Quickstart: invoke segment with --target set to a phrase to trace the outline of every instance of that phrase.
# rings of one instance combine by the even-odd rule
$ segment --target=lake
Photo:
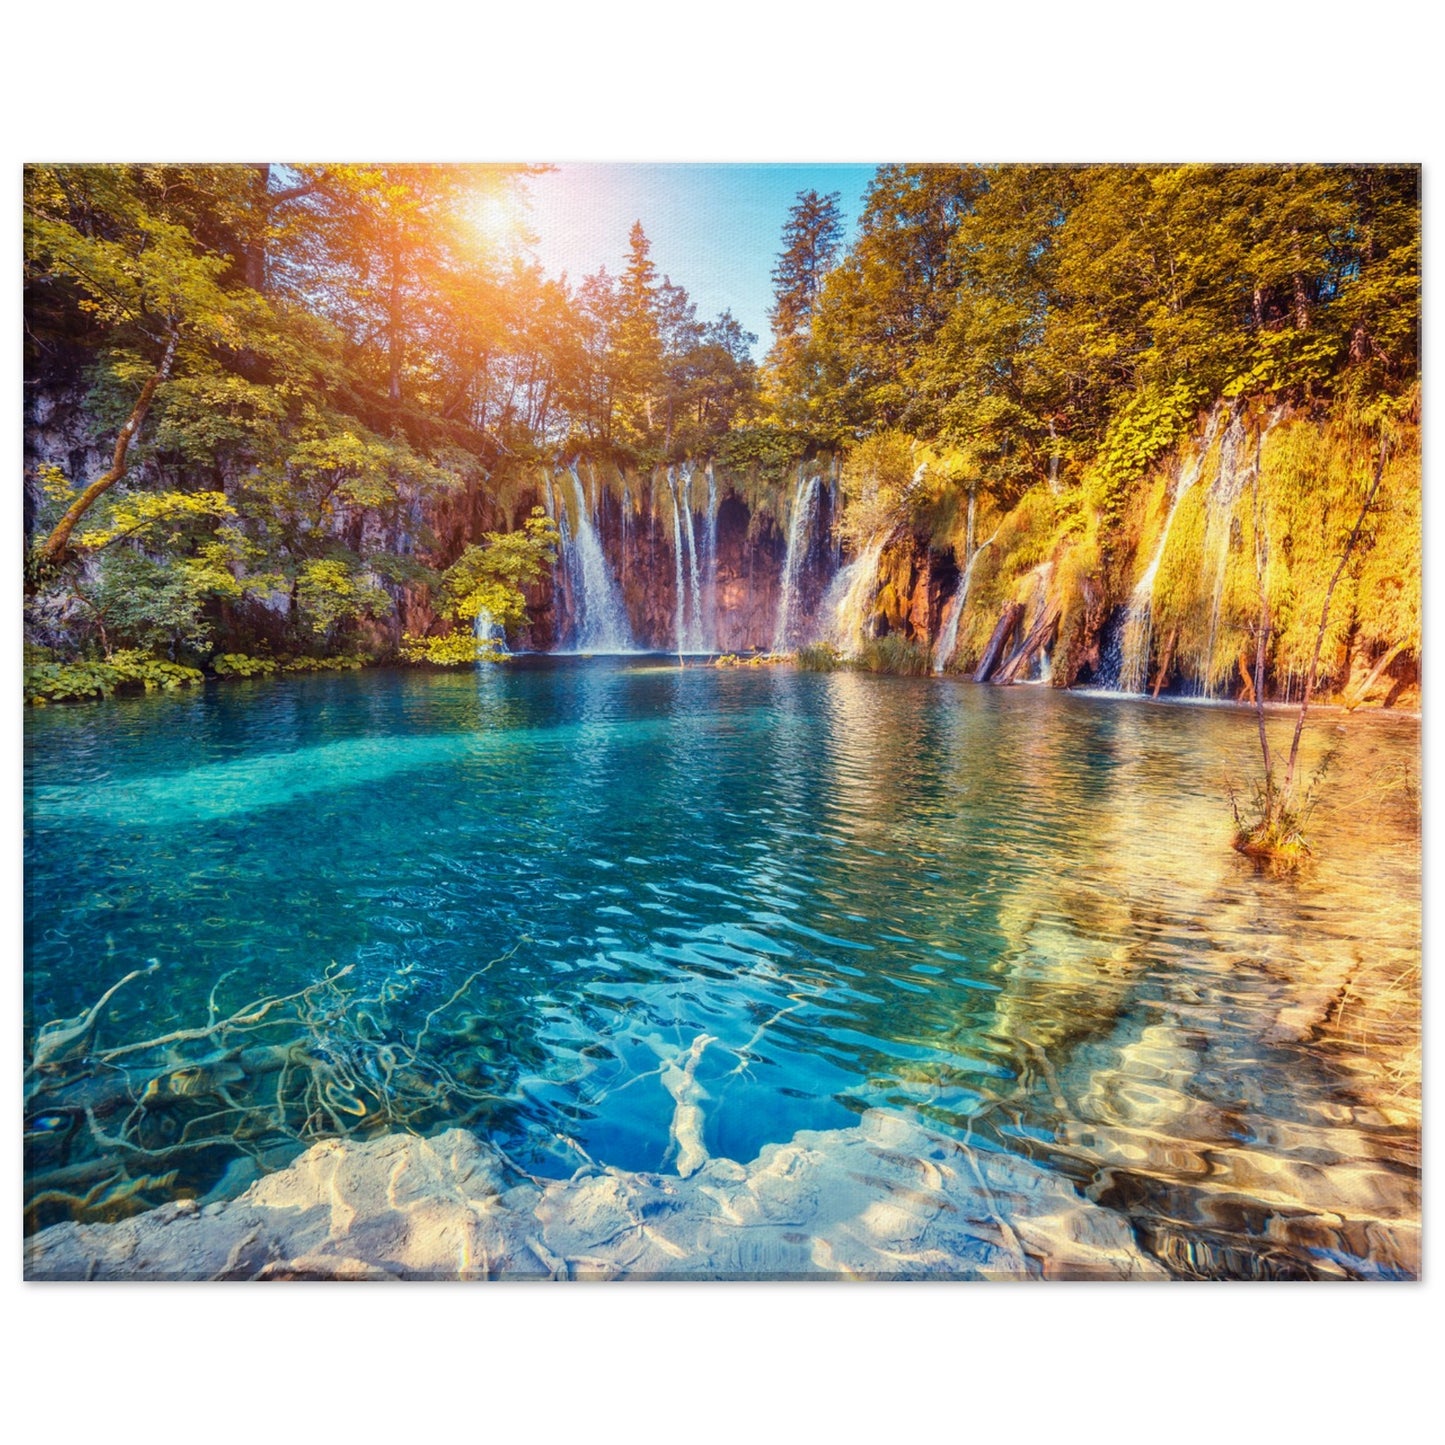
[[[689,1150],[745,1162],[800,1131],[846,1128],[873,1107],[902,1112],[973,1147],[1028,1157],[1092,1202],[1125,1214],[1141,1248],[1178,1276],[1410,1277],[1419,1270],[1420,725],[1413,718],[1315,713],[1306,734],[1307,771],[1331,754],[1310,831],[1316,856],[1299,874],[1271,877],[1232,851],[1227,782],[1246,791],[1259,755],[1254,715],[1246,710],[841,672],[714,668],[665,658],[534,658],[474,673],[394,670],[216,684],[192,694],[31,711],[26,730],[26,1029],[83,1013],[126,973],[159,964],[115,994],[97,1019],[96,1050],[194,1028],[348,968],[296,1027],[345,1084],[289,1129],[475,1128],[529,1172],[560,1180],[590,1162],[630,1171],[685,1172]],[[246,1132],[159,1166],[136,1200],[153,1205],[170,1193],[223,1197],[301,1151],[301,1141]],[[75,1167],[98,1150],[74,1101],[27,1126],[33,1176]],[[696,1141],[677,1137],[679,1069],[701,1114]],[[406,1111],[381,1109],[403,1046],[409,1079]],[[201,1128],[183,1112],[166,1145]]]

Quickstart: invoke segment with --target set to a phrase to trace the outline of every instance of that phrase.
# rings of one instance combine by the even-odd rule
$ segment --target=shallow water
[[[690,1064],[705,1151],[743,1161],[801,1129],[837,1128],[875,1104],[903,1110],[985,1148],[1018,1151],[1066,1176],[1086,1198],[1128,1214],[1140,1244],[1181,1275],[1410,1275],[1418,1269],[1419,728],[1414,720],[1318,714],[1307,734],[1306,765],[1336,750],[1312,828],[1318,858],[1296,877],[1268,877],[1232,852],[1224,779],[1249,779],[1258,747],[1253,714],[919,679],[705,667],[635,659],[521,659],[479,675],[378,672],[215,685],[198,694],[44,710],[27,718],[26,1027],[80,1013],[121,976],[154,958],[161,967],[115,995],[101,1021],[98,1047],[205,1023],[213,986],[221,1010],[306,986],[331,964],[354,966],[346,985],[387,1005],[360,1037],[414,1036],[435,1009],[424,1047],[472,1086],[465,1109],[441,1099],[426,1125],[479,1127],[534,1172],[563,1178],[587,1159],[632,1170],[677,1169],[678,1082]],[[166,1187],[204,1194],[227,1162],[214,1153]],[[455,1005],[460,983],[497,959]]]

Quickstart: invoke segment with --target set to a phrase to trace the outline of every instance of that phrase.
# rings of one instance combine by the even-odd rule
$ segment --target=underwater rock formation
[[[565,1180],[534,1179],[509,1162],[499,1149],[457,1128],[428,1139],[398,1133],[364,1143],[327,1141],[230,1201],[201,1206],[189,1200],[109,1225],[56,1224],[26,1241],[28,1279],[569,1279],[882,1277],[895,1278],[1164,1278],[1164,1269],[1140,1251],[1124,1216],[1086,1201],[1065,1181],[1024,1159],[962,1144],[889,1111],[871,1110],[853,1128],[805,1132],[765,1149],[750,1165],[710,1158],[685,1178],[594,1167]]]

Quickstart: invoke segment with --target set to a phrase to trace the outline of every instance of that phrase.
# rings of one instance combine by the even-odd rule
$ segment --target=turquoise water
[[[44,710],[27,718],[25,1028],[80,1014],[123,975],[154,960],[160,967],[116,993],[98,1022],[97,1049],[195,1026],[343,967],[353,1008],[308,1023],[314,1053],[331,1049],[365,1085],[364,1059],[413,1041],[428,1100],[413,1126],[481,1128],[533,1172],[563,1178],[587,1160],[641,1171],[675,1168],[674,1099],[658,1078],[664,1062],[695,1057],[707,1152],[744,1161],[799,1130],[847,1126],[867,1106],[901,1108],[986,1147],[1020,1151],[1065,1174],[1084,1196],[1128,1213],[1143,1244],[1181,1274],[1409,1274],[1417,1267],[1419,895],[1418,724],[1406,719],[1321,716],[1308,735],[1307,764],[1336,748],[1315,830],[1318,861],[1296,878],[1268,878],[1232,852],[1224,780],[1249,778],[1257,748],[1252,714],[919,679],[688,666],[658,660],[522,659],[480,675],[379,672],[214,685],[197,694]],[[206,1149],[137,1198],[239,1187],[238,1158],[276,1166],[300,1145]],[[71,1168],[96,1152],[74,1100],[30,1127],[32,1175]]]

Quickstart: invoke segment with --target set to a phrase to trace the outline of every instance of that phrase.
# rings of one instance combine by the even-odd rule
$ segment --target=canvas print
[[[24,1271],[29,1280],[1414,1280],[1421,1270],[1420,171],[1411,164],[814,165],[390,164],[33,164],[24,169]]]

